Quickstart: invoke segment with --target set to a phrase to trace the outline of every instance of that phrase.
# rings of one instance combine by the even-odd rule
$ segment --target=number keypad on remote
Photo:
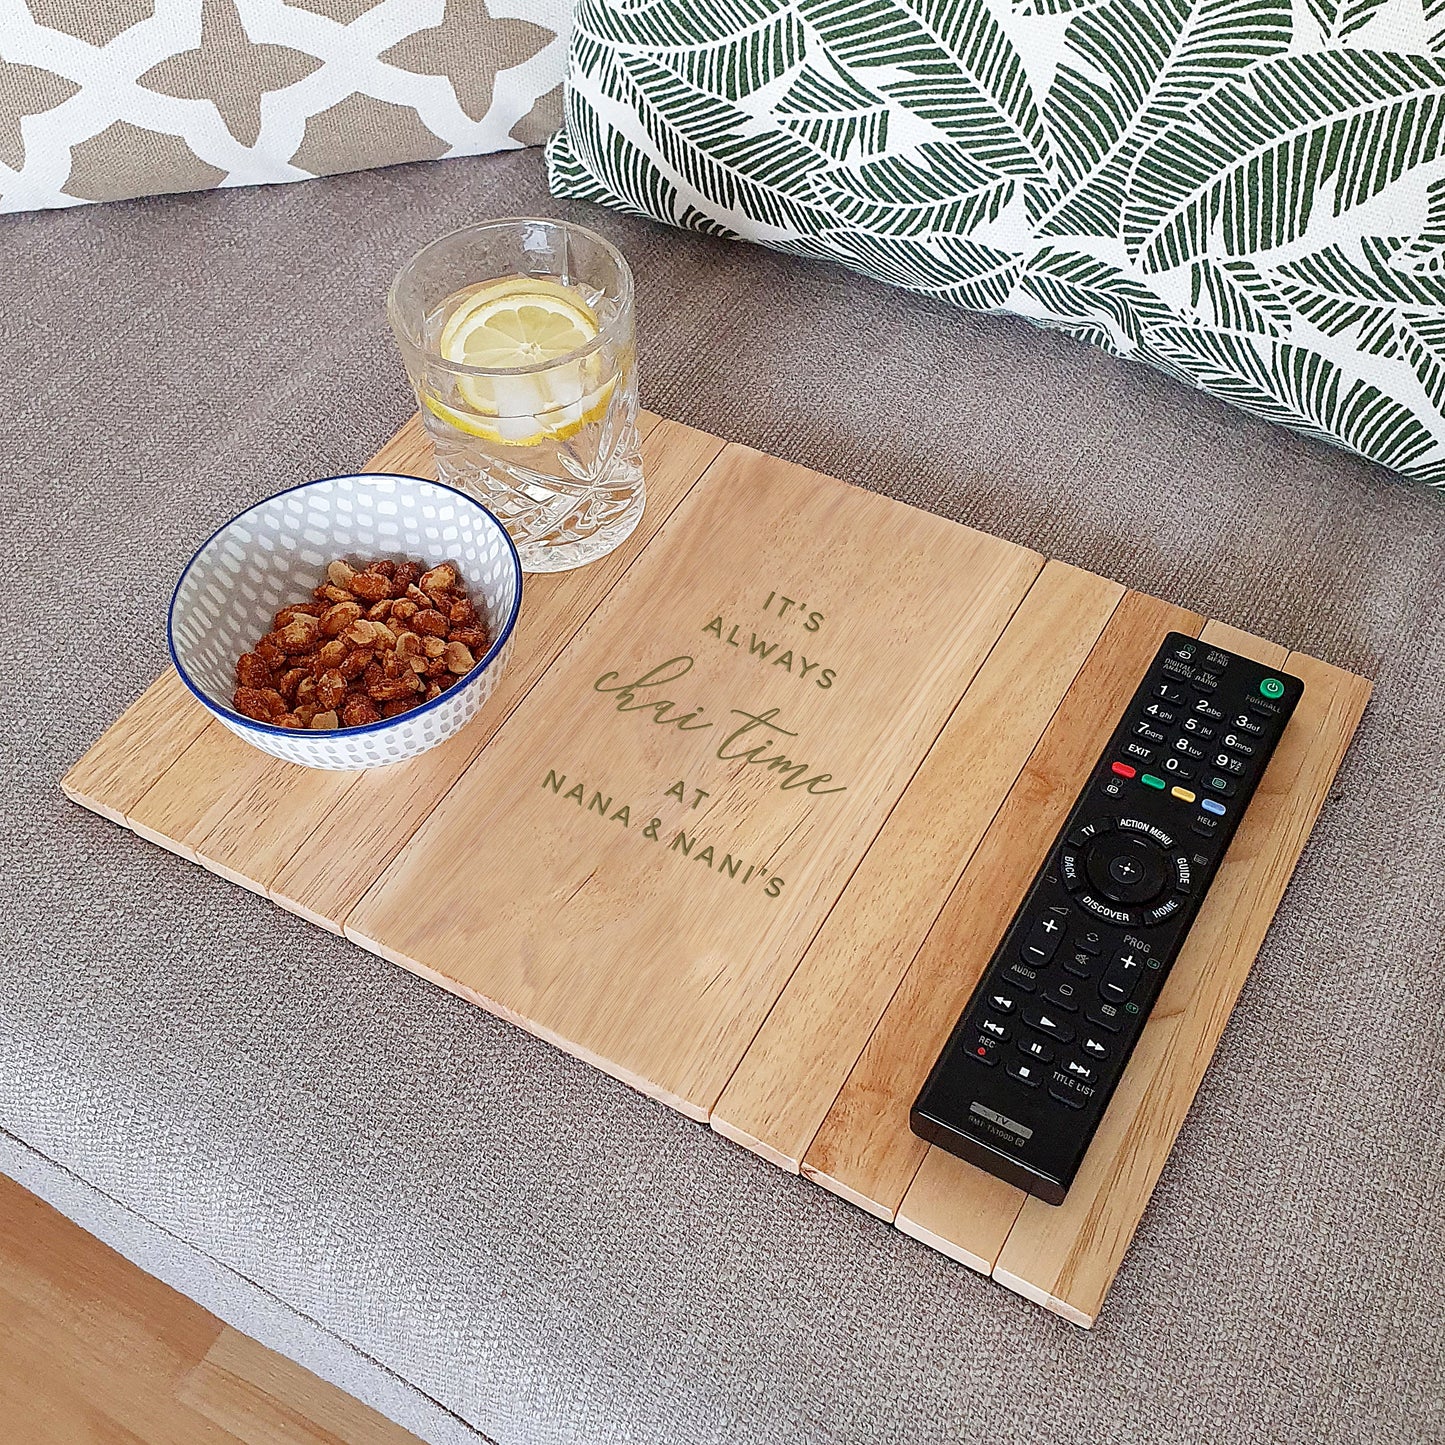
[[[1054,1204],[1062,1201],[1250,798],[1304,688],[1300,681],[1186,635],[1171,632],[1161,646],[1001,942],[910,1114],[915,1133]]]

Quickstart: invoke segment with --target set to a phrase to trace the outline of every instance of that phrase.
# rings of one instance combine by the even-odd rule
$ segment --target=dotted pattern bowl
[[[436,746],[460,730],[487,701],[506,665],[521,601],[522,573],[517,551],[503,525],[479,502],[444,484],[398,474],[354,474],[311,481],[268,498],[226,523],[200,548],[181,575],[170,604],[168,646],[180,677],[206,708],[237,735],[273,756],[308,767],[355,770],[402,761]],[[248,719],[231,709],[237,658],[271,628],[274,613],[287,603],[305,599],[323,578],[327,564],[338,557],[456,563],[494,641],[473,671],[434,700],[396,718],[359,727],[324,731],[286,729]]]

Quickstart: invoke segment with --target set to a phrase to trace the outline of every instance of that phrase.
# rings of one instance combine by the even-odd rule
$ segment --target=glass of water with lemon
[[[406,264],[390,290],[387,312],[435,448],[440,479],[477,497],[503,521],[518,548],[523,568],[533,572],[565,570],[606,555],[633,531],[646,504],[638,435],[632,274],[621,254],[602,237],[582,227],[554,220],[520,218],[474,225],[432,242]]]

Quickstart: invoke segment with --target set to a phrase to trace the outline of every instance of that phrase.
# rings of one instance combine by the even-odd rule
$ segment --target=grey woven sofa
[[[4,964],[0,973],[0,1167],[155,1274],[434,1442],[880,1445],[941,1440],[1146,1445],[1421,1445],[1445,1439],[1445,1255],[1439,1239],[1445,1075],[1440,874],[1445,866],[1445,499],[1052,333],[944,309],[826,268],[572,207],[624,247],[639,278],[644,401],[657,411],[894,495],[1247,627],[1376,678],[1374,700],[1096,1330],[1088,1335],[486,1014],[65,802],[57,779],[163,664],[162,614],[172,581],[199,537],[252,499],[301,478],[355,467],[412,407],[381,316],[384,285],[423,240],[482,214],[555,212],[534,151],[274,187],[7,218],[3,223],[6,529]]]

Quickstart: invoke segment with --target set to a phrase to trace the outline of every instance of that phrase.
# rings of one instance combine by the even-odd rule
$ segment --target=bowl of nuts
[[[488,699],[506,665],[521,599],[522,575],[517,552],[504,526],[481,503],[442,483],[395,474],[358,474],[313,480],[270,497],[225,523],[196,553],[179,578],[170,606],[167,643],[180,678],[209,711],[238,736],[280,759],[310,767],[355,770],[402,761],[439,744],[460,730]]]

